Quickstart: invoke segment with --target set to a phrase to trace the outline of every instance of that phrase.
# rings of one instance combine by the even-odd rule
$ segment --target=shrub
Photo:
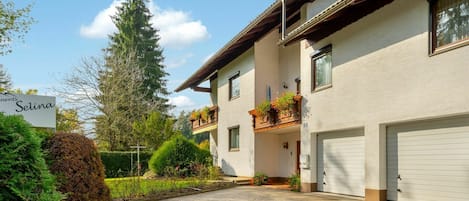
[[[41,139],[37,134],[34,129],[30,128],[29,124],[24,121],[22,117],[16,116],[5,116],[0,112],[0,200],[29,200],[52,201],[61,200],[64,196],[56,191],[55,180],[47,168],[41,148]]]
[[[208,139],[204,140],[198,144],[198,147],[201,149],[205,150],[209,150],[210,148],[210,143]]]
[[[194,168],[196,164],[211,165],[211,156],[209,150],[202,150],[197,147],[194,143],[189,141],[181,135],[178,135],[167,141],[156,151],[154,153],[150,160],[149,165],[150,169],[158,175],[163,176],[181,176],[179,177],[193,176],[197,174],[196,170]]]
[[[133,152],[100,152],[101,159],[103,163],[105,171],[106,178],[111,178],[131,176],[131,171],[135,176],[137,173],[136,167],[137,159],[137,155],[134,151],[132,157],[131,154]],[[142,176],[144,172],[148,171],[148,163],[153,153],[145,152],[140,152],[141,175],[142,173]],[[133,166],[131,163],[133,157]],[[131,167],[133,167],[132,172]]]
[[[60,183],[59,190],[69,195],[67,200],[72,201],[78,200],[97,201],[110,200],[110,192],[104,181],[104,169],[96,146],[93,141],[79,134],[56,133],[45,145],[49,153],[48,156],[52,161],[50,168],[51,172],[57,175]]]
[[[259,185],[267,184],[268,176],[263,173],[259,172],[257,172],[254,177],[253,179],[253,183],[256,185],[261,186]]]
[[[299,175],[297,174],[293,174],[289,179],[289,185],[292,191],[297,191],[298,193],[301,189],[301,180]]]

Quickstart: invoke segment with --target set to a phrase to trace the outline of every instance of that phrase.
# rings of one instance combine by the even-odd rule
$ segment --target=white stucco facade
[[[464,58],[469,55],[469,47],[465,46],[440,54],[429,56],[429,2],[424,0],[409,1],[405,0],[396,0],[314,44],[309,44],[306,40],[301,41],[301,66],[302,94],[304,98],[303,123],[301,129],[302,154],[310,155],[311,168],[301,170],[302,182],[313,183],[322,182],[317,180],[316,134],[328,131],[346,130],[363,127],[365,138],[365,189],[386,190],[386,126],[393,124],[428,119],[447,117],[469,113],[469,95],[468,90],[469,60]],[[332,87],[319,91],[313,91],[311,87],[311,55],[317,50],[329,44],[332,44]]]

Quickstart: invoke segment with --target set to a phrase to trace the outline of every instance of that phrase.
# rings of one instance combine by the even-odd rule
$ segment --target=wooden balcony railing
[[[196,134],[215,129],[218,122],[218,106],[211,106],[213,107],[209,107],[209,111],[207,117],[203,119],[203,115],[197,118],[191,117],[190,119],[192,127],[193,134]]]
[[[275,107],[275,103],[271,103],[272,106],[267,115],[263,116],[258,115],[255,109],[249,111],[249,114],[252,115],[253,121],[253,128],[255,133],[263,132],[268,131],[280,129],[288,127],[295,126],[301,124],[301,104],[302,96],[297,94],[294,98],[294,103],[290,109],[286,110],[279,110]]]

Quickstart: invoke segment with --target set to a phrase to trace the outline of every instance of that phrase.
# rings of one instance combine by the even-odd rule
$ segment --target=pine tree
[[[159,39],[158,31],[151,26],[150,19],[152,16],[146,5],[146,0],[129,0],[123,3],[118,9],[117,15],[113,16],[113,21],[119,31],[110,36],[111,41],[110,46],[107,50],[108,59],[113,56],[124,57],[129,54],[135,53],[137,57],[137,65],[142,70],[143,76],[143,84],[138,92],[142,93],[147,101],[159,104],[158,110],[165,114],[168,112],[169,106],[165,97],[170,94],[166,88],[166,82],[165,77],[169,74],[165,71],[163,63],[164,59],[162,49],[159,45]]]

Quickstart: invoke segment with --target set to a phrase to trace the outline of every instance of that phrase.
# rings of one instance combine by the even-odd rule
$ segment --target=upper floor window
[[[313,55],[312,60],[312,89],[314,90],[321,89],[319,88],[330,86],[332,83],[332,47],[333,46],[329,45],[321,49],[316,53]]]
[[[432,51],[451,46],[454,44],[461,44],[461,42],[469,45],[469,0],[434,0],[431,2],[432,24]]]
[[[239,126],[234,127],[230,128],[229,129],[229,151],[239,151],[239,132]]]
[[[236,74],[229,78],[229,99],[231,100],[239,97],[240,95],[240,85],[239,72],[236,73]]]

